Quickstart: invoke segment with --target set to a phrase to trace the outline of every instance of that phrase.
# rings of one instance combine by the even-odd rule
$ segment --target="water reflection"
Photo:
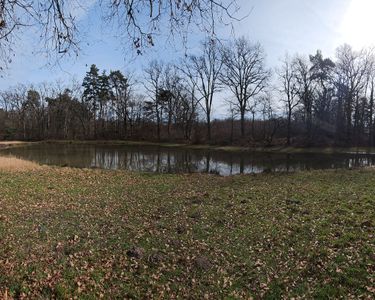
[[[27,147],[4,150],[0,153],[11,155],[43,164],[87,168],[122,169],[134,171],[168,173],[196,172],[213,173],[224,175],[258,173],[266,171],[273,172],[279,172],[284,171],[289,172],[301,170],[347,168],[370,166],[375,165],[375,156],[364,154],[289,154],[239,153],[204,150],[191,150],[176,148],[169,148],[150,146],[130,146],[96,145],[48,144],[41,144]]]

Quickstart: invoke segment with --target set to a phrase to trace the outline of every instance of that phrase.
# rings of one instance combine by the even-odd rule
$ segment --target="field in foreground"
[[[54,298],[63,299],[73,297],[92,299],[101,297],[109,299],[120,298],[263,298],[271,299],[288,298],[374,298],[375,246],[374,240],[375,206],[375,172],[370,170],[356,171],[319,171],[291,174],[224,177],[205,175],[153,175],[108,171],[42,167],[25,172],[0,170],[0,298]]]

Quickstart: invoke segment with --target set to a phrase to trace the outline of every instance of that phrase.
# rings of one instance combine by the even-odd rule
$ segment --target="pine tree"
[[[84,89],[82,98],[84,102],[89,108],[91,115],[93,119],[94,134],[95,138],[97,137],[96,122],[97,118],[97,114],[99,106],[99,97],[100,99],[99,90],[100,92],[99,86],[100,82],[99,77],[99,70],[94,63],[92,64],[89,71],[87,72],[82,85]]]
[[[101,75],[98,78],[98,95],[99,113],[99,117],[101,124],[101,133],[103,136],[104,132],[104,125],[106,118],[106,111],[107,105],[110,100],[112,96],[109,85],[109,79],[104,70]]]
[[[109,84],[111,91],[112,95],[113,105],[115,109],[116,115],[118,122],[123,121],[123,137],[126,138],[127,134],[128,112],[129,105],[130,99],[130,88],[129,79],[124,76],[118,69],[117,71],[111,71],[109,75]],[[119,123],[118,126],[119,129]]]

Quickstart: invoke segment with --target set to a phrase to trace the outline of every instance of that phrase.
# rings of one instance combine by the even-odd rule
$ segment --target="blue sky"
[[[242,21],[233,23],[234,32],[238,36],[243,35],[254,41],[259,41],[263,46],[267,54],[267,64],[272,68],[276,67],[280,58],[287,52],[291,53],[312,54],[318,49],[322,50],[325,56],[334,56],[336,47],[346,42],[357,48],[374,44],[375,36],[372,31],[375,26],[372,15],[375,10],[375,0],[237,0],[241,7],[240,15],[251,11],[248,17]],[[144,55],[138,56],[129,48],[125,48],[120,38],[115,36],[113,28],[107,28],[99,22],[95,0],[89,0],[87,5],[91,9],[76,12],[83,26],[83,39],[81,44],[82,52],[77,58],[72,58],[62,61],[60,66],[50,67],[46,65],[48,61],[43,55],[32,52],[36,33],[26,32],[22,35],[17,47],[15,58],[0,80],[0,90],[19,83],[37,83],[45,81],[53,81],[59,79],[66,80],[73,77],[81,81],[90,64],[95,63],[101,69],[120,69],[126,73],[130,72],[141,78],[142,70],[154,57],[165,61],[177,59],[183,55],[185,50],[178,39],[168,42],[162,37],[157,38],[155,47],[147,51]],[[189,52],[194,53],[197,48],[197,43],[204,36],[195,31],[189,38]],[[230,38],[232,30],[228,27],[219,28],[219,35],[224,38]],[[221,104],[219,100],[215,107],[219,112]]]

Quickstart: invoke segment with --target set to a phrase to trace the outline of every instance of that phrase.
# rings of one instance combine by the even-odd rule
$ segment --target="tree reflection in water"
[[[120,169],[144,172],[175,173],[191,173],[196,172],[220,174],[225,176],[239,174],[259,173],[267,171],[274,172],[292,172],[300,170],[347,168],[370,166],[375,165],[375,155],[359,154],[275,154],[240,152],[230,152],[207,150],[191,150],[187,149],[151,146],[136,146],[69,144],[40,144],[27,147],[2,150],[0,154],[11,155],[43,164],[87,168]]]

